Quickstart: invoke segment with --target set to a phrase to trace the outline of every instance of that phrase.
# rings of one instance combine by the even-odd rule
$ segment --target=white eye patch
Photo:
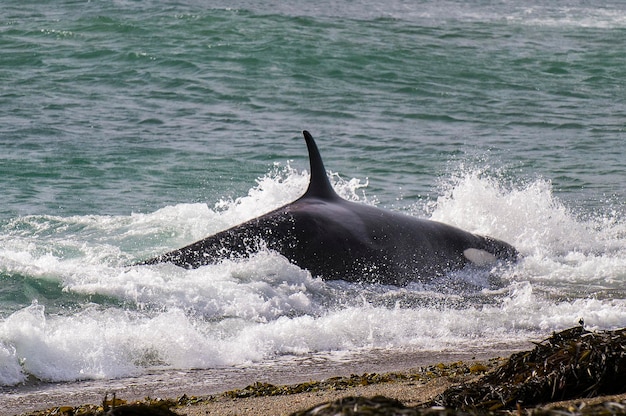
[[[484,250],[477,249],[473,248],[468,249],[464,250],[463,254],[466,258],[468,260],[472,263],[477,266],[485,266],[496,262],[496,256]]]

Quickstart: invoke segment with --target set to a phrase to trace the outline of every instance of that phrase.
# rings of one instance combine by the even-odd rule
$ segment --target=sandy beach
[[[443,406],[448,409],[474,411],[486,414],[494,410],[517,410],[538,408],[545,414],[579,414],[583,408],[585,414],[626,414],[626,393],[624,389],[626,362],[623,352],[626,329],[591,332],[581,326],[554,333],[532,349],[490,359],[464,356],[469,359],[443,362],[431,356],[431,364],[388,372],[369,372],[307,380],[288,384],[273,383],[259,378],[247,386],[204,395],[190,395],[194,388],[184,383],[180,386],[188,392],[180,395],[166,388],[164,398],[153,396],[133,402],[120,391],[106,391],[101,404],[71,405],[66,400],[76,400],[77,395],[57,396],[57,405],[44,410],[20,412],[29,416],[76,415],[138,415],[142,414],[167,415],[291,415],[299,412],[303,414],[363,414],[354,410],[359,406],[379,406],[396,407],[417,414],[416,406]],[[379,351],[376,367],[399,366],[401,361],[416,362],[412,354],[393,354],[386,357],[384,352]],[[308,363],[310,374],[339,369],[324,363]],[[14,394],[11,401],[2,400],[4,414],[21,414],[11,410],[20,398]],[[342,370],[363,368],[364,362],[357,366],[358,360],[346,360]],[[292,360],[284,369],[283,377],[294,371]],[[86,392],[84,387],[75,389],[79,397]],[[43,402],[31,401],[30,406],[43,406]],[[360,359],[372,358],[371,351]],[[306,375],[300,367],[299,377]],[[33,392],[32,399],[42,394]],[[265,378],[271,380],[272,376],[266,373]],[[115,413],[106,412],[114,407]],[[326,409],[321,413],[316,412],[320,408]],[[388,363],[392,356],[396,361]],[[374,414],[386,414],[377,410]]]
[[[354,396],[370,398],[377,396],[383,396],[399,400],[406,406],[416,406],[429,400],[452,385],[476,377],[501,362],[502,358],[484,361],[440,363],[415,369],[382,374],[372,373],[342,377],[331,377],[327,379],[290,385],[276,385],[258,382],[246,388],[227,391],[205,396],[165,396],[164,399],[141,402],[154,404],[160,401],[181,403],[171,409],[177,414],[191,416],[220,415],[226,416],[243,415],[257,416],[274,415],[289,415],[297,411],[302,411],[323,403]],[[58,405],[43,409],[18,414],[35,416],[72,414],[81,411],[97,411],[102,409],[99,402],[74,406],[59,398]],[[263,390],[269,388],[284,389],[285,393],[269,396],[261,395]],[[130,402],[127,396],[116,394],[119,404]],[[300,393],[289,393],[295,389],[311,389]],[[253,391],[256,387],[260,392]],[[249,394],[251,397],[241,397]]]
[[[457,377],[454,381],[444,375],[422,385],[405,381],[362,386],[339,391],[328,391],[312,393],[302,393],[290,396],[254,397],[239,399],[222,398],[213,402],[207,402],[174,409],[176,413],[189,416],[204,416],[208,415],[225,416],[261,416],[272,415],[281,416],[308,409],[320,404],[354,396],[370,398],[381,396],[398,400],[408,407],[417,406],[429,401],[452,385],[460,381]],[[583,400],[573,400],[556,402],[540,407],[547,412],[553,409],[558,409],[563,414],[567,414],[563,409],[568,409],[573,415],[577,409],[588,408],[588,414],[601,414],[592,412],[590,407],[598,404],[611,403],[617,404],[614,414],[622,414],[626,413],[626,408],[623,404],[626,400],[626,394],[602,396]],[[619,413],[621,403],[621,413]]]
[[[220,396],[216,401],[201,403],[187,407],[176,408],[176,413],[189,416],[203,416],[208,415],[231,416],[238,415],[259,416],[274,415],[278,416],[289,415],[294,412],[304,410],[323,403],[353,396],[368,397],[383,396],[400,400],[405,406],[415,406],[432,398],[443,391],[453,383],[446,377],[438,377],[424,384],[417,383],[413,381],[400,381],[353,387],[340,390],[328,390],[302,393],[291,395],[263,397],[254,397],[235,399]]]
[[[106,393],[115,393],[118,398],[130,402],[151,398],[177,399],[183,396],[204,399],[193,406],[178,407],[175,412],[191,415],[220,414],[227,415],[284,414],[343,397],[361,395],[370,397],[380,395],[398,398],[408,405],[417,404],[442,391],[457,379],[441,372],[441,368],[449,368],[452,363],[462,363],[469,366],[476,362],[487,363],[494,357],[505,357],[529,345],[517,345],[490,350],[457,352],[432,352],[372,350],[340,360],[332,360],[321,357],[309,357],[300,361],[275,362],[270,366],[265,365],[180,372],[156,372],[148,376],[115,380],[89,381],[29,386],[18,386],[0,391],[0,416],[9,416],[29,414],[45,415],[44,408],[51,411],[60,407],[75,407],[87,404],[100,405]],[[337,388],[327,388],[316,391],[281,396],[234,398],[222,394],[226,392],[244,388],[255,383],[265,383],[275,385],[293,385],[356,375],[389,373],[396,374],[429,374],[423,381],[405,380]]]
[[[173,414],[188,416],[264,416],[268,415],[285,416],[323,404],[351,397],[372,398],[379,396],[397,400],[407,407],[418,406],[428,402],[451,386],[480,378],[485,372],[502,363],[505,359],[499,358],[485,361],[474,361],[470,363],[459,362],[422,367],[418,372],[412,371],[389,373],[370,384],[364,382],[365,376],[336,377],[326,381],[312,381],[306,384],[313,385],[312,391],[265,396],[235,397],[239,395],[252,393],[250,389],[232,390],[202,397],[190,397],[185,395],[181,397],[139,402],[153,405],[161,401],[170,405],[176,403],[171,408]],[[543,414],[572,414],[580,414],[579,410],[586,408],[585,414],[626,414],[626,394],[620,394],[550,403],[540,407]],[[38,411],[21,413],[20,416],[50,416],[54,415],[99,414],[103,409],[100,403],[73,407],[61,405]],[[298,385],[276,386],[276,388],[295,389]],[[346,386],[351,380],[357,380],[357,385]],[[121,397],[120,405],[128,401]],[[267,388],[268,383],[258,383]],[[599,405],[600,411],[592,410]],[[376,378],[374,374],[370,374],[372,380]]]

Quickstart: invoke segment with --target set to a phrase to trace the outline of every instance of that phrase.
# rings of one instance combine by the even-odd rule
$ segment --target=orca
[[[307,191],[297,200],[258,217],[215,234],[187,246],[138,263],[144,265],[168,262],[186,268],[195,268],[233,257],[245,257],[263,248],[278,252],[296,265],[325,280],[341,280],[402,286],[412,282],[425,282],[471,265],[478,267],[491,267],[498,262],[516,262],[519,255],[518,251],[508,243],[493,238],[473,234],[447,224],[415,217],[343,199],[336,193],[331,184],[315,141],[308,131],[304,131],[310,162],[310,180]]]

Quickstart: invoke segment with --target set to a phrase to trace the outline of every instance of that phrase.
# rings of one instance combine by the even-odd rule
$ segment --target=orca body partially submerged
[[[263,215],[184,247],[139,263],[154,264],[168,262],[186,268],[195,268],[235,256],[247,256],[263,246],[279,253],[295,264],[326,280],[341,279],[348,281],[374,282],[383,284],[402,285],[415,281],[425,282],[471,264],[482,267],[491,265],[499,261],[512,262],[518,260],[518,251],[509,244],[493,238],[476,235],[446,224],[405,215],[376,207],[348,201],[337,195],[331,185],[314,139],[308,132],[303,131],[309,153],[311,176],[307,191],[297,200]]]

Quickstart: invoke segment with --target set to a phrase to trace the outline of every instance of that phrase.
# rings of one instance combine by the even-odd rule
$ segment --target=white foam
[[[480,171],[471,170],[466,172],[461,172],[442,187],[442,193],[435,203],[428,207],[432,219],[452,224],[473,232],[502,239],[514,245],[523,254],[522,266],[516,271],[527,279],[539,280],[553,284],[559,281],[578,282],[584,283],[599,282],[618,288],[626,281],[626,246],[625,221],[617,209],[605,214],[576,214],[554,195],[550,182],[541,178],[516,186],[507,185],[491,177],[485,177]]]
[[[6,346],[3,342],[0,346],[0,385],[14,385],[25,381],[26,376],[23,372],[16,354],[16,350],[14,346]]]
[[[419,8],[411,7],[405,2],[393,2],[385,3],[385,15],[396,19],[429,23],[453,20],[464,22],[505,22],[528,26],[557,27],[573,27],[607,29],[626,27],[626,11],[621,3],[616,3],[606,6],[599,4],[594,7],[590,7],[582,2],[578,4],[574,2],[507,2],[479,4],[475,2],[470,3],[458,2],[437,1],[423,4]]]
[[[626,27],[626,10],[617,8],[610,8],[596,7],[592,8],[582,7],[552,7],[539,6],[537,7],[529,7],[522,9],[517,13],[506,16],[507,21],[532,26],[593,28],[603,29],[622,28]]]
[[[302,194],[309,176],[288,167],[269,172],[245,197],[222,201],[210,208],[204,204],[179,204],[150,213],[116,217],[24,217],[4,227],[0,238],[15,243],[0,245],[0,272],[33,282],[45,281],[58,286],[73,304],[71,308],[46,300],[44,292],[32,292],[41,301],[12,312],[0,320],[0,383],[7,385],[22,382],[28,375],[50,381],[119,377],[140,373],[154,367],[199,368],[257,362],[288,354],[304,354],[372,348],[413,348],[421,350],[454,350],[495,344],[505,340],[539,339],[552,331],[576,325],[581,316],[590,329],[626,326],[626,260],[626,227],[619,210],[609,215],[577,215],[554,195],[549,181],[538,179],[516,186],[473,169],[459,171],[443,186],[440,197],[426,209],[431,218],[506,240],[520,249],[524,258],[518,266],[503,272],[504,288],[497,290],[481,289],[480,277],[473,289],[446,286],[446,278],[429,284],[414,284],[402,288],[320,281],[276,253],[262,251],[247,259],[223,262],[190,271],[167,264],[135,267],[124,266],[157,250],[173,248],[277,207]],[[343,196],[364,202],[363,183],[357,179],[345,181],[335,175],[332,180]]]

